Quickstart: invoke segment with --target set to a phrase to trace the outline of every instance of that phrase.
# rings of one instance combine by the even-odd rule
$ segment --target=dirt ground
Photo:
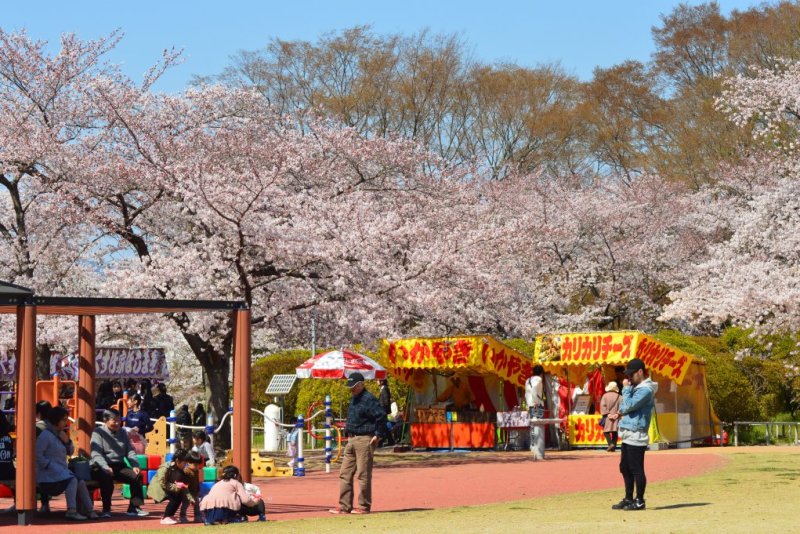
[[[528,452],[408,453],[396,453],[383,449],[377,454],[373,482],[373,512],[404,512],[513,501],[568,493],[618,488],[621,484],[618,468],[618,454],[594,451],[548,452],[545,461],[534,461]],[[336,506],[338,498],[338,465],[334,464],[329,474],[324,473],[324,465],[317,457],[309,460],[306,477],[264,478],[254,480],[262,489],[269,519],[275,521],[328,516],[327,509]],[[131,519],[123,514],[127,501],[115,494],[114,508],[115,516],[110,519],[77,523],[64,520],[65,501],[61,498],[54,500],[51,514],[38,514],[32,526],[22,529],[16,527],[16,513],[0,514],[0,525],[5,533],[23,529],[25,533],[51,532],[55,524],[63,532],[85,532],[103,530],[144,530],[164,528],[158,523],[165,504],[147,503],[144,508],[152,513],[149,518]],[[677,451],[654,451],[647,454],[647,471],[649,483],[702,474],[724,465],[726,458],[716,449],[690,449]],[[0,499],[0,510],[12,505],[11,499]]]

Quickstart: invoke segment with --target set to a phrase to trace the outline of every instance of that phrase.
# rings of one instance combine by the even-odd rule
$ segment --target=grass
[[[647,494],[648,510],[644,512],[618,512],[610,510],[610,505],[620,499],[620,490],[588,492],[480,506],[450,508],[432,511],[381,513],[368,516],[303,519],[270,523],[252,523],[228,526],[217,531],[244,533],[270,532],[425,532],[491,533],[520,531],[524,525],[538,531],[561,532],[659,532],[692,533],[704,531],[733,532],[797,532],[800,527],[796,511],[800,496],[800,447],[731,448],[718,450],[729,459],[722,468],[704,475],[648,485]],[[206,527],[181,528],[181,534],[216,532]]]

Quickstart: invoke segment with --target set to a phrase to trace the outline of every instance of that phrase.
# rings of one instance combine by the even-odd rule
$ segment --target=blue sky
[[[323,33],[362,24],[371,24],[377,33],[411,33],[426,27],[436,33],[459,33],[468,44],[475,58],[486,62],[509,61],[529,66],[558,61],[567,72],[588,80],[595,66],[610,66],[626,59],[647,60],[653,50],[650,28],[659,23],[659,14],[670,12],[678,2],[649,0],[486,0],[482,1],[420,0],[387,1],[341,0],[290,2],[228,0],[224,2],[174,0],[125,2],[69,1],[10,2],[3,6],[0,24],[5,31],[26,29],[31,37],[56,42],[61,33],[72,32],[85,39],[96,38],[120,27],[126,36],[110,57],[113,62],[122,64],[127,73],[137,80],[160,57],[163,50],[173,46],[184,50],[184,62],[161,79],[156,89],[171,92],[182,90],[194,74],[217,74],[229,61],[229,57],[239,50],[252,50],[262,47],[270,38],[314,40]],[[724,13],[758,4],[754,1],[720,0],[719,4]]]

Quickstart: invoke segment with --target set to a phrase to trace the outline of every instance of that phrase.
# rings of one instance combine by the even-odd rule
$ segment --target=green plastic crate
[[[217,482],[217,467],[203,467],[203,481]]]
[[[122,487],[122,496],[127,499],[131,499],[131,493],[129,484],[123,484]],[[143,494],[146,498],[147,496],[147,491],[148,485],[143,485]]]

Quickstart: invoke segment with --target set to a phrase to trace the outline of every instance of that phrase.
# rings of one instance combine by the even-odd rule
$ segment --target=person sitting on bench
[[[68,466],[66,458],[74,453],[74,446],[66,431],[69,422],[67,410],[60,406],[55,406],[49,410],[46,418],[47,425],[36,440],[36,472],[37,482],[41,493],[53,497],[64,493],[67,501],[67,507],[66,518],[74,520],[96,519],[98,515],[92,510],[93,504],[84,481],[78,479]],[[79,501],[86,516],[79,512],[77,506]]]
[[[92,472],[93,478],[99,482],[103,509],[100,517],[111,517],[111,503],[115,480],[129,484],[131,495],[129,506],[126,515],[144,517],[150,514],[142,509],[143,501],[143,493],[142,480],[137,456],[126,431],[121,426],[121,417],[118,411],[112,409],[103,411],[102,417],[104,424],[93,431],[91,442],[91,462],[93,466]]]

